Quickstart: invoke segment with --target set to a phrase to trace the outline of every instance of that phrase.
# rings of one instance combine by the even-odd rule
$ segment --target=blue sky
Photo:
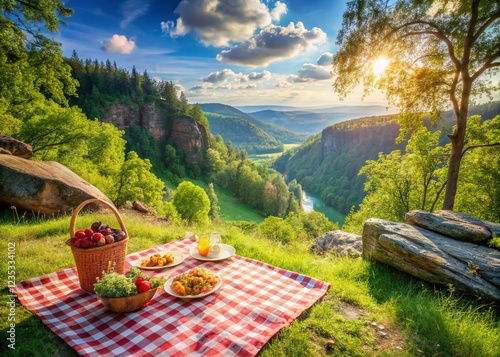
[[[70,57],[74,49],[82,60],[86,58],[115,61],[120,68],[131,69],[134,64],[141,74],[145,69],[154,78],[172,81],[184,92],[191,104],[215,102],[231,105],[269,105],[320,106],[386,104],[381,93],[375,93],[361,102],[361,90],[340,101],[332,89],[331,64],[332,54],[336,52],[335,41],[342,22],[342,15],[346,7],[346,1],[326,0],[170,0],[82,1],[68,0],[66,6],[74,9],[74,13],[54,37],[62,44],[63,54]]]

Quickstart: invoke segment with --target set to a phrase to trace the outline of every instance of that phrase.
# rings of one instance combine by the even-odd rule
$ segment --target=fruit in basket
[[[99,231],[99,229],[101,226],[101,222],[96,222],[92,223],[92,224],[90,228],[91,229],[95,232]]]
[[[86,237],[86,235],[85,230],[80,230],[76,232],[75,233],[75,237],[73,238],[80,239]]]
[[[113,236],[116,242],[117,242],[123,239],[125,237],[126,233],[118,229],[114,229],[112,233]]]
[[[97,242],[103,238],[104,238],[104,235],[98,232],[96,233],[94,233],[91,238],[92,238],[93,241]]]
[[[70,244],[78,248],[89,249],[87,248],[99,247],[116,242],[122,240],[126,237],[126,233],[120,229],[111,229],[108,225],[104,225],[100,222],[94,222],[90,228],[82,229],[75,232],[74,237],[71,237],[69,241]]]
[[[105,238],[106,244],[110,244],[115,242],[113,235],[109,234],[110,235],[106,235]]]

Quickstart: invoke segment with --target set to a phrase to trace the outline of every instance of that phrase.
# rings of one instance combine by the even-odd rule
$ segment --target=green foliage
[[[97,281],[94,285],[94,289],[97,295],[105,297],[115,298],[118,297],[124,297],[137,294],[138,293],[137,288],[132,280],[125,276],[125,275],[114,272],[109,272],[104,274],[102,278]]]
[[[494,236],[493,238],[489,240],[488,244],[489,246],[498,250],[500,250],[500,236]]]
[[[46,36],[47,32],[57,33],[60,24],[64,24],[62,19],[71,15],[73,10],[65,7],[63,2],[55,0],[40,0],[35,7],[26,2],[13,0],[0,2],[0,56],[0,97],[6,107],[6,112],[16,118],[23,108],[30,106],[32,101],[37,101],[42,98],[52,100],[61,105],[67,105],[66,97],[75,94],[77,81],[71,77],[71,70],[64,62],[59,44]]]
[[[183,220],[185,220],[190,223],[206,223],[208,220],[208,216],[210,209],[210,200],[206,192],[200,187],[188,181],[183,181],[178,185],[173,197],[173,204]]]
[[[478,116],[473,116],[468,119],[468,130],[466,139],[467,145],[463,156],[459,180],[459,190],[457,194],[455,205],[456,210],[469,213],[484,220],[500,222],[500,187],[498,183],[500,182],[500,115],[498,115],[490,120],[483,120]]]
[[[296,232],[294,228],[285,220],[279,217],[269,216],[259,225],[259,232],[262,237],[283,243],[287,244],[293,241],[296,236]]]
[[[172,202],[167,201],[163,201],[163,206],[160,212],[161,215],[167,218],[172,222],[178,224],[181,222],[181,218],[175,207]]]
[[[126,160],[124,161],[121,169],[117,175],[116,182],[118,182],[115,193],[112,197],[116,205],[120,205],[126,201],[140,201],[153,208],[159,208],[163,207],[163,197],[165,189],[165,184],[151,172],[152,165],[148,159],[142,159],[134,152],[132,151],[127,154]]]
[[[218,202],[218,198],[215,192],[213,183],[209,183],[207,189],[207,195],[210,200],[210,207],[209,216],[212,221],[218,221],[220,216],[220,208]]]

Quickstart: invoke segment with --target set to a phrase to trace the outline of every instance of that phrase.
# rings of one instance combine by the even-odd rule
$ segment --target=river
[[[302,201],[303,208],[306,213],[312,212],[314,210],[323,213],[331,222],[338,223],[340,228],[342,226],[345,220],[345,215],[330,207],[325,204],[321,199],[306,193],[307,192],[303,191],[303,203]]]

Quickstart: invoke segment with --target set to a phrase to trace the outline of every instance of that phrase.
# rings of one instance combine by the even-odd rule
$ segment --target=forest
[[[367,166],[383,165],[379,159],[396,151],[403,155],[413,149],[408,144],[408,136],[398,143],[399,127],[396,115],[355,119],[339,123],[324,129],[322,133],[311,137],[304,144],[285,153],[274,162],[274,167],[289,179],[296,179],[307,192],[315,193],[329,205],[347,215],[351,210],[358,211],[369,190]],[[445,147],[449,140],[447,136],[452,126],[451,112],[443,112],[443,115],[436,125],[432,125],[429,119],[425,120],[427,129],[438,135],[437,143],[429,140],[430,145]],[[491,120],[500,113],[500,101],[473,106],[470,111],[471,116],[480,116],[483,122],[494,124],[498,119]],[[490,215],[488,219],[498,218],[498,210],[492,208],[497,200],[493,189],[485,187],[488,200],[492,206],[485,207],[483,212],[475,212],[484,216],[488,211]],[[387,215],[389,219],[402,220],[405,212],[412,209],[439,209],[439,204],[435,202],[433,206],[404,204],[400,213]],[[329,140],[334,140],[337,146],[335,151],[330,152],[324,147]],[[499,150],[492,147],[490,151],[486,148],[478,148],[479,152],[494,154]],[[385,198],[396,202],[399,196],[395,194]],[[463,210],[471,209],[469,204],[464,203],[459,207]],[[490,141],[494,142],[495,130],[489,134]],[[485,155],[484,161],[494,165],[494,161],[490,162]],[[417,187],[418,183],[414,182],[407,186]],[[442,169],[446,165],[444,159],[440,164]],[[476,193],[483,197],[482,189]],[[487,178],[482,178],[480,182],[487,182]],[[463,176],[464,182],[471,181]],[[495,175],[490,179],[499,179]],[[412,151],[412,155],[420,154]],[[387,179],[392,174],[388,173]],[[497,158],[493,155],[492,160]]]

